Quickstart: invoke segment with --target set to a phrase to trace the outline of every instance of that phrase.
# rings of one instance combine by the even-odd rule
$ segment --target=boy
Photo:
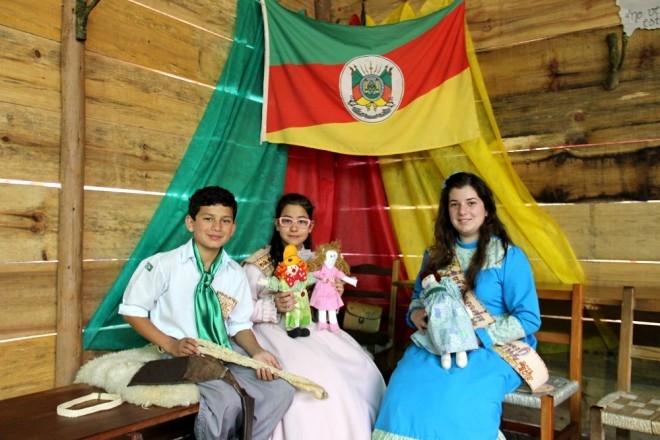
[[[250,289],[244,271],[222,248],[235,232],[236,225],[234,221],[237,210],[237,203],[232,193],[218,186],[209,186],[196,191],[189,200],[188,214],[185,219],[186,228],[194,235],[187,243],[173,250],[157,254],[140,262],[125,291],[119,312],[137,332],[173,357],[200,354],[195,339],[206,339],[281,369],[278,359],[259,345],[253,333],[250,318],[253,307]],[[232,363],[227,365],[239,384],[255,401],[252,439],[268,439],[290,404],[294,393],[293,387],[264,368],[255,371]],[[195,424],[196,439],[231,439],[239,436],[243,417],[240,397],[233,387],[221,379],[198,383],[200,394],[200,408]],[[217,298],[223,294],[234,305],[224,318]]]

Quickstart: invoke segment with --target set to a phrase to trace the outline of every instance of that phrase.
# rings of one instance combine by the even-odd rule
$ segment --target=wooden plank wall
[[[602,86],[608,71],[607,33],[621,32],[615,2],[467,0],[467,18],[493,108],[513,164],[534,196],[566,231],[597,295],[598,289],[628,283],[648,288],[651,296],[660,282],[660,240],[654,230],[658,220],[658,146],[660,142],[660,76],[655,59],[660,46],[660,31],[636,31],[630,39],[619,86],[607,92]],[[101,0],[90,16],[86,46],[87,127],[85,157],[85,194],[83,244],[83,321],[88,321],[142,234],[185,151],[225,63],[231,43],[236,11],[236,0]],[[60,0],[0,0],[0,249],[0,399],[50,388],[54,383],[60,132]],[[361,8],[360,0],[332,0],[332,21],[344,23]],[[400,4],[400,0],[366,0],[367,12],[379,21]],[[293,10],[307,9],[314,16],[313,0],[288,0],[281,3]],[[410,2],[417,9],[422,0]]]
[[[83,268],[84,322],[88,321],[142,234],[185,151],[221,73],[231,44],[236,13],[236,0],[138,0],[102,0],[90,14],[86,47],[86,83],[87,133],[85,155],[85,194],[83,244]],[[5,250],[0,257],[0,399],[53,387],[54,373],[59,182],[60,102],[60,54],[61,2],[57,0],[13,0],[3,1],[0,10],[0,196],[0,246]],[[121,193],[95,189],[122,189]]]

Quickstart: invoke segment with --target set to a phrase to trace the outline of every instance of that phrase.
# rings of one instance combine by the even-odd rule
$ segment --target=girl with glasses
[[[342,439],[367,440],[371,438],[371,432],[385,386],[382,376],[372,359],[349,335],[342,331],[333,332],[318,330],[316,324],[309,327],[310,334],[306,337],[294,339],[288,336],[283,324],[282,316],[295,307],[295,297],[289,292],[272,292],[260,284],[259,280],[272,275],[274,268],[282,261],[285,245],[295,245],[301,258],[309,262],[314,256],[311,240],[311,233],[314,227],[314,206],[308,198],[300,194],[290,193],[282,196],[276,205],[272,238],[269,246],[258,251],[243,263],[251,289],[255,306],[252,318],[254,331],[263,347],[273,353],[283,365],[284,369],[303,376],[322,385],[329,394],[327,399],[319,400],[306,393],[296,393],[294,400],[274,434],[272,440],[282,439],[291,440],[303,439],[330,440]],[[343,293],[343,283],[338,282],[336,288]]]

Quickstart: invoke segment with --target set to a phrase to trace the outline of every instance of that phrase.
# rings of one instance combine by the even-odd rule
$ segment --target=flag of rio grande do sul
[[[286,9],[274,0],[262,0],[266,41],[265,52],[264,99],[261,140],[273,143],[298,145],[346,154],[379,156],[439,148],[478,138],[479,133],[470,68],[466,51],[465,22],[465,7],[462,0],[424,17],[399,23],[371,27],[351,26],[317,21]]]

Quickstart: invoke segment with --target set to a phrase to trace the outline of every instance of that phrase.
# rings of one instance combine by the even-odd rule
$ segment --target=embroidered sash
[[[546,384],[549,378],[548,369],[539,355],[530,345],[523,341],[517,340],[500,345],[496,345],[492,347],[503,359],[513,367],[527,384],[533,392],[548,391],[551,386]],[[472,324],[475,329],[486,327],[496,321],[471,290],[467,290],[463,273],[458,261],[455,257],[452,264],[443,275],[449,277],[456,282],[459,288],[464,293],[464,301],[466,306],[472,314]]]

